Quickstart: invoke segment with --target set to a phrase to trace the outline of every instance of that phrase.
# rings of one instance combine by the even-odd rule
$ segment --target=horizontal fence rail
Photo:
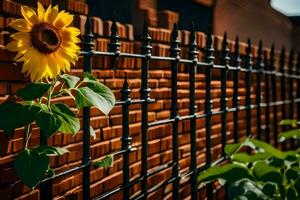
[[[152,49],[147,20],[144,24],[141,40],[141,54],[127,53],[120,52],[120,44],[116,19],[112,22],[109,52],[94,51],[92,28],[89,15],[85,27],[85,32],[82,51],[84,72],[92,72],[91,63],[94,56],[110,57],[112,62],[111,70],[118,69],[118,60],[123,57],[141,59],[142,63],[141,72],[141,78],[140,99],[130,99],[131,90],[126,75],[121,93],[121,100],[115,104],[122,107],[122,149],[112,154],[123,157],[123,185],[94,198],[98,200],[106,199],[117,193],[122,192],[124,200],[135,199],[147,199],[148,195],[171,183],[173,199],[179,199],[180,180],[189,178],[191,199],[195,200],[199,198],[197,182],[197,174],[211,166],[226,159],[224,148],[228,140],[227,135],[227,120],[229,112],[233,114],[233,136],[234,142],[238,142],[240,138],[239,129],[239,115],[242,111],[246,111],[246,136],[253,136],[252,129],[252,121],[256,121],[257,129],[257,138],[269,142],[274,141],[277,147],[278,131],[278,115],[272,115],[274,123],[271,124],[270,112],[277,113],[280,105],[282,113],[282,118],[294,118],[294,109],[300,107],[300,59],[298,54],[297,67],[294,63],[294,52],[290,51],[289,64],[285,67],[285,49],[283,48],[281,54],[279,72],[275,65],[275,48],[273,44],[269,53],[263,50],[263,44],[260,40],[255,64],[252,57],[253,49],[249,38],[245,56],[242,60],[240,53],[239,37],[235,41],[234,52],[231,56],[228,49],[227,34],[224,34],[219,64],[215,64],[213,40],[209,29],[207,33],[204,61],[198,60],[198,52],[195,34],[194,25],[191,26],[188,50],[188,59],[180,58],[180,53],[177,23],[172,31],[169,57],[152,56]],[[170,63],[171,77],[171,118],[152,122],[148,122],[148,105],[156,100],[150,98],[151,90],[148,83],[149,65],[153,61],[164,61]],[[43,180],[40,187],[41,193],[41,199],[52,199],[52,180],[83,170],[83,199],[90,199],[90,172],[92,160],[90,156],[90,108],[86,106],[83,110],[83,152],[82,165]],[[162,124],[172,124],[172,161],[150,170],[148,168],[148,129]],[[130,153],[137,150],[131,143],[129,124],[129,107],[134,104],[141,104],[142,117],[141,122],[141,172],[139,177],[132,179],[130,175],[130,166],[129,157]],[[178,122],[190,120],[190,164],[188,173],[180,174],[178,152]],[[178,94],[177,81],[179,64],[184,64],[188,67],[189,81],[189,115],[180,116],[178,112]],[[212,116],[221,115],[222,154],[221,159],[213,161],[211,157],[211,144]],[[205,165],[197,165],[197,154],[196,132],[198,119],[204,119],[206,135],[205,146]],[[202,70],[205,75],[205,101],[204,112],[200,112],[195,102],[197,97],[195,93],[195,75]],[[214,109],[211,93],[212,70],[220,70],[221,93],[219,110]],[[172,169],[172,176],[168,179],[153,187],[149,188],[148,182],[149,177],[168,168]],[[245,106],[240,105],[239,88],[239,81],[244,81],[246,90]],[[233,88],[233,98],[228,100],[226,84],[232,74]],[[131,197],[130,188],[137,183],[141,183],[141,192]],[[212,199],[214,188],[210,183],[206,188],[208,199]],[[251,100],[251,86],[256,85],[256,95],[255,102]],[[262,100],[262,82],[264,86],[266,99]],[[265,111],[265,127],[263,128],[261,116]],[[277,93],[277,84],[281,84],[280,99]],[[47,144],[47,138],[41,137],[41,144]],[[256,119],[252,117],[252,112],[256,112]],[[287,88],[289,96],[285,96]],[[300,111],[296,115],[300,119]],[[227,105],[232,101],[231,108]]]

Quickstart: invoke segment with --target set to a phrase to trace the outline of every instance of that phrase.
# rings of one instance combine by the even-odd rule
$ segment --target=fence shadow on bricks
[[[195,32],[192,24],[186,44],[180,45],[180,31],[175,23],[168,44],[152,44],[151,37],[154,32],[145,19],[141,41],[134,41],[134,47],[123,48],[119,33],[119,26],[115,19],[109,23],[111,28],[110,41],[102,38],[94,39],[91,17],[87,15],[81,51],[82,61],[72,73],[93,72],[99,77],[114,77],[114,79],[102,79],[112,88],[119,99],[109,118],[103,116],[92,108],[87,107],[82,110],[82,130],[75,139],[76,145],[70,146],[76,153],[71,156],[59,158],[53,162],[61,166],[68,162],[77,161],[64,167],[58,168],[54,176],[44,179],[38,188],[40,199],[45,200],[55,198],[78,199],[184,199],[190,196],[192,200],[205,198],[212,199],[214,195],[223,196],[219,185],[210,184],[198,189],[196,182],[196,174],[206,169],[213,163],[220,163],[225,160],[224,147],[226,143],[235,142],[246,136],[252,136],[277,145],[278,123],[281,118],[300,118],[300,56],[295,56],[292,50],[287,58],[284,47],[282,49],[279,60],[274,45],[270,49],[264,48],[261,41],[258,46],[252,46],[250,39],[247,44],[240,43],[238,37],[233,41],[228,41],[225,33],[223,38],[212,36],[208,29],[207,35]],[[90,165],[94,159],[98,159],[109,153],[115,154],[115,162],[113,168],[103,169],[95,169]],[[99,136],[95,141],[91,141],[89,124],[92,124]],[[40,144],[55,143],[57,139],[40,137]],[[17,186],[1,183],[1,190]],[[72,189],[61,196],[60,188]],[[127,53],[128,48],[140,49],[140,53],[133,53],[132,49]],[[294,146],[292,144],[283,144],[286,148]],[[83,159],[78,163],[78,155]],[[95,66],[101,62],[104,66]],[[65,138],[60,136],[63,144]],[[83,71],[78,67],[83,65]],[[221,50],[215,52],[214,48]],[[101,51],[93,49],[106,49]],[[76,176],[72,180],[68,178]]]

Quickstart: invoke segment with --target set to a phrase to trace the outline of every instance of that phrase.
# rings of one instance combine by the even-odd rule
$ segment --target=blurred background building
[[[194,22],[198,31],[205,31],[211,25],[214,33],[221,36],[226,30],[230,39],[234,39],[237,34],[243,42],[251,36],[253,42],[257,44],[260,39],[264,40],[264,45],[269,46],[274,42],[278,48],[285,45],[287,49],[293,48],[296,52],[300,50],[299,44],[300,36],[300,16],[288,16],[274,9],[270,0],[121,0],[94,0],[93,13],[105,19],[113,19],[111,10],[115,9],[118,14],[118,20],[125,23],[133,24],[135,29],[135,35],[140,33],[142,23],[144,18],[147,17],[151,26],[170,29],[173,23],[178,21],[181,29],[188,29],[192,20]],[[127,9],[130,4],[131,9]],[[280,8],[280,5],[276,8]]]

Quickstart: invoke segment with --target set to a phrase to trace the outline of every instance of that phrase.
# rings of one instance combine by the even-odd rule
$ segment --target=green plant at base
[[[230,158],[230,162],[221,166],[213,166],[198,175],[198,183],[209,182],[219,180],[222,184],[226,183],[228,186],[228,199],[246,199],[251,200],[255,199],[260,200],[282,199],[293,200],[300,198],[300,158],[299,149],[295,151],[281,151],[275,148],[271,145],[261,141],[247,138],[246,140],[240,143],[226,145],[225,149],[226,155]]]
[[[41,146],[29,147],[29,143],[32,133],[33,124],[35,123],[46,137],[50,137],[58,132],[75,135],[80,129],[80,121],[71,108],[66,103],[59,102],[59,97],[70,96],[76,104],[77,110],[89,106],[94,106],[107,115],[113,107],[115,103],[115,98],[113,92],[107,87],[101,83],[90,73],[84,73],[83,79],[67,74],[59,75],[54,81],[40,82],[36,82],[30,83],[23,88],[17,91],[18,100],[13,100],[9,99],[0,105],[0,127],[11,139],[16,128],[25,127],[24,146],[24,150],[19,153],[15,160],[15,169],[20,179],[28,186],[32,189],[36,187],[43,178],[54,174],[54,172],[50,167],[50,157],[62,155],[70,151],[64,148],[42,145]],[[100,166],[103,167],[112,166],[112,156],[107,156],[111,159],[104,160]],[[91,136],[96,137],[95,132],[91,126],[90,128]]]

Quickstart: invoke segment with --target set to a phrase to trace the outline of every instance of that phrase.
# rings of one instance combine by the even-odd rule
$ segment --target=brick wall
[[[16,176],[13,164],[14,156],[23,149],[23,129],[17,129],[13,138],[7,145],[1,145],[0,170],[0,199],[6,200],[10,199],[27,200],[39,199],[39,189],[31,191],[21,183]],[[122,124],[121,106],[116,106],[111,112],[109,116],[105,116],[95,109],[91,108],[91,124],[94,128],[97,136],[96,140],[91,139],[91,159],[101,159],[107,154],[121,149]],[[116,71],[111,70],[109,57],[94,57],[93,62],[93,72],[99,79],[113,90],[117,98],[120,99],[120,92],[126,72],[129,80],[129,85],[132,91],[131,98],[138,99],[141,84],[140,77],[141,61],[137,59],[120,59]],[[149,85],[152,90],[150,96],[157,101],[149,106],[149,122],[169,118],[171,106],[171,79],[170,62],[156,62],[152,61],[150,65],[149,78]],[[172,161],[172,125],[161,125],[148,130],[148,162],[149,170]],[[51,159],[51,166],[59,173],[81,164],[82,154],[82,129],[75,136],[65,135],[59,133],[49,138],[49,145],[62,146],[69,148],[71,153]],[[23,87],[27,80],[20,72],[20,66],[10,62],[14,54],[0,49],[0,100],[1,104],[9,95],[14,95],[17,89]],[[94,197],[122,184],[122,157],[116,157],[113,167],[105,169],[91,169],[91,196]],[[141,171],[141,106],[137,104],[130,106],[130,135],[133,139],[132,146],[137,147],[137,151],[130,153],[130,178],[138,178]],[[82,194],[82,173],[78,172],[60,178],[53,181],[53,199],[59,200],[76,198],[83,199]],[[0,17],[1,45],[5,45],[8,40],[8,36],[11,30],[7,28],[7,23],[14,18],[20,16],[20,1],[2,0],[0,3],[2,16]],[[189,171],[190,155],[190,121],[179,122],[179,155],[180,173]],[[187,66],[180,65],[178,77],[178,93],[179,115],[188,115],[189,101],[189,77],[187,73]],[[111,21],[93,17],[92,21],[95,38],[95,50],[108,51],[108,46]],[[150,34],[153,39],[153,55],[169,56],[170,29],[156,28],[150,28]],[[121,52],[139,53],[141,44],[134,38],[133,25],[118,23],[119,33],[122,41]],[[83,34],[87,10],[87,5],[82,1],[68,0],[63,3],[62,7],[75,14],[74,25],[80,28]],[[212,133],[211,137],[212,145],[212,159],[220,158],[221,146],[221,116],[213,116],[212,121]],[[205,120],[200,118],[197,122],[197,166],[202,166],[205,161]],[[204,113],[205,83],[205,77],[199,68],[196,78],[196,103],[199,113]],[[214,101],[213,108],[219,109],[221,87],[218,70],[214,70],[211,94]],[[148,184],[150,188],[171,176],[171,167],[149,177]],[[149,195],[149,199],[171,199],[172,185],[168,185]],[[180,199],[189,199],[189,186],[188,178],[180,180]],[[189,32],[181,29],[180,34],[182,52],[181,56],[186,58]],[[205,43],[205,35],[199,31],[196,36],[199,50],[199,59],[203,61],[203,50]],[[241,105],[245,105],[245,82],[241,75],[239,92],[241,99]],[[240,112],[239,125],[241,137],[245,136],[245,112]],[[228,105],[232,106],[233,82],[229,78],[227,85]],[[214,45],[217,51],[216,56],[216,62],[218,63],[222,37],[214,36]],[[232,114],[228,114],[228,142],[232,142],[232,135],[233,127]],[[30,146],[39,145],[39,130],[34,128]],[[82,72],[82,57],[77,64],[72,68],[71,73],[80,76]],[[138,183],[131,188],[130,192],[133,196],[140,191],[141,185]],[[256,111],[252,110],[252,117],[253,131],[255,134]],[[73,107],[75,107],[70,98],[62,98],[61,100]],[[245,55],[246,44],[240,43],[241,55]],[[253,84],[251,99],[255,104],[255,84]],[[122,199],[122,193],[118,193],[109,199]],[[203,187],[199,193],[200,199],[205,199]],[[32,6],[36,5],[36,0],[25,2]],[[222,190],[218,190],[217,197],[222,200]],[[230,52],[233,52],[233,41],[229,41]],[[5,141],[5,135],[0,132],[0,141]],[[253,50],[254,57],[256,56],[257,46]],[[50,1],[44,0],[43,4],[48,5]],[[262,116],[262,124],[264,124],[264,116]],[[278,51],[276,55],[278,63]],[[264,83],[261,90],[264,91]],[[280,113],[277,114],[280,120]],[[264,108],[261,113],[265,113]],[[83,116],[80,111],[79,116]],[[229,77],[233,74],[229,73]]]

